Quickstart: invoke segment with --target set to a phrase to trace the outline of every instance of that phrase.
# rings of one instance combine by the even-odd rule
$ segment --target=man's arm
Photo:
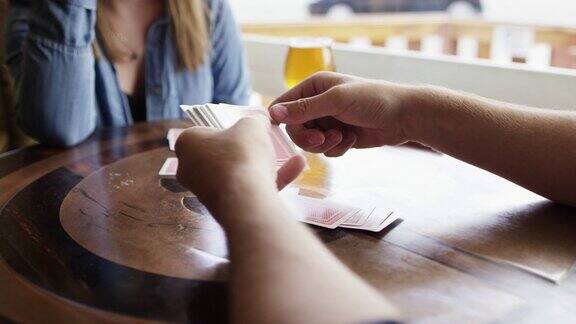
[[[545,197],[558,202],[576,206],[576,138],[576,113],[535,109],[513,105],[439,88],[424,87],[416,89],[409,105],[417,107],[414,120],[407,132],[410,139],[426,144],[437,150],[501,176]]]
[[[231,259],[231,281],[232,315],[235,322],[304,323],[359,323],[395,319],[395,314],[391,306],[373,289],[340,263],[313,235],[309,230],[294,220],[273,188],[266,188],[253,179],[242,184],[237,183],[227,191],[226,197],[214,211],[226,231],[229,242]]]
[[[180,160],[177,179],[196,194],[222,226],[227,236],[231,263],[231,309],[233,322],[258,323],[357,323],[396,319],[395,312],[382,296],[338,261],[307,228],[292,217],[277,193],[276,183],[283,185],[295,178],[303,168],[301,157],[294,158],[278,171],[279,181],[275,182],[276,172],[273,147],[267,136],[265,125],[254,120],[243,120],[228,131],[218,132],[195,128],[187,131],[180,136],[176,145],[176,151]]]
[[[410,141],[416,141],[501,176],[554,201],[576,206],[576,113],[531,108],[508,104],[446,89],[427,86],[417,87],[364,79],[333,73],[320,73],[308,79],[279,98],[269,111],[276,122],[287,124],[287,131],[296,144],[309,151],[334,156],[343,155],[349,148],[363,148],[400,144]]]

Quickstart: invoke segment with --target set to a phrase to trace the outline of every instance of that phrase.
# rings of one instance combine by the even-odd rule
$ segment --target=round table
[[[158,172],[166,158],[172,156],[165,139],[168,129],[188,126],[185,122],[175,121],[100,130],[84,143],[70,150],[36,146],[0,155],[0,320],[23,322],[130,322],[165,321],[220,322],[226,320],[228,267],[226,242],[222,230],[196,198],[173,179],[159,177]],[[572,270],[576,257],[576,210],[554,204],[505,180],[449,157],[425,149],[402,147],[355,151],[337,160],[308,154],[309,168],[295,184],[301,195],[347,203],[362,203],[368,208],[393,212],[402,219],[380,233],[310,227],[337,257],[387,296],[409,320],[432,322],[464,321],[468,322],[507,321],[529,322],[543,320],[570,321],[576,314],[576,281]]]

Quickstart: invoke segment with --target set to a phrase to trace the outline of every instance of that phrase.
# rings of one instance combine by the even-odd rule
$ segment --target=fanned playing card
[[[244,118],[256,116],[263,116],[270,120],[270,116],[265,109],[260,107],[238,106],[222,104],[217,105],[211,104],[189,106],[183,105],[181,108],[193,123],[196,126],[210,127],[220,129],[226,129],[234,125],[240,120]],[[293,144],[279,126],[271,123],[269,131],[269,135],[273,143],[276,154],[276,160],[279,167],[292,157],[298,154]]]

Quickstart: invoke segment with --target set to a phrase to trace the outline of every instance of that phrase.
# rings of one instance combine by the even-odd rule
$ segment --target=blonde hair
[[[166,8],[171,26],[172,36],[177,50],[178,58],[179,68],[186,69],[191,71],[204,64],[206,58],[206,54],[210,47],[209,34],[209,11],[203,0],[166,0]],[[123,60],[131,55],[118,41],[116,34],[112,29],[110,24],[107,19],[105,6],[99,4],[104,1],[99,1],[97,27],[99,42],[108,57],[111,61],[116,62]]]

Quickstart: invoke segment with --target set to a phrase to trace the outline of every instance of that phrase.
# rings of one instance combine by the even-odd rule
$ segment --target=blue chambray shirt
[[[17,115],[20,127],[41,143],[60,146],[73,146],[86,139],[97,127],[130,125],[133,121],[126,96],[121,90],[114,65],[104,57],[96,59],[92,47],[95,37],[95,29],[97,0],[11,0],[7,29],[7,62],[16,80]],[[178,106],[184,104],[220,103],[245,104],[249,101],[250,85],[242,45],[238,29],[226,0],[205,0],[211,10],[211,49],[207,55],[206,63],[193,71],[179,70],[176,50],[167,18],[153,24],[148,33],[145,66],[145,90],[147,109],[147,121],[184,118]]]

